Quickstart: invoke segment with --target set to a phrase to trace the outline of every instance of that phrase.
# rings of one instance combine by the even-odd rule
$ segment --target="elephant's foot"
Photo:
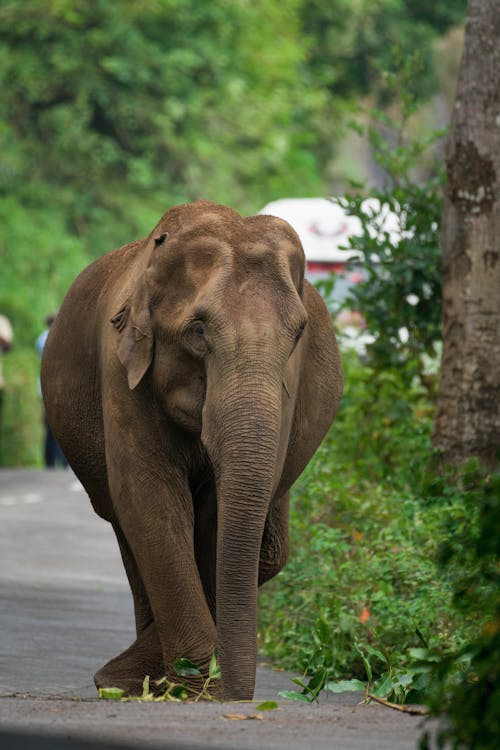
[[[116,687],[124,690],[126,696],[136,696],[142,694],[144,678],[149,675],[152,689],[154,685],[154,681],[160,679],[164,673],[163,661],[161,648],[155,624],[151,623],[131,646],[119,655],[108,662],[95,674],[94,681],[97,688]]]
[[[220,680],[211,681],[207,686],[206,681],[209,669],[210,657],[203,658],[195,661],[203,676],[180,675],[176,674],[172,666],[166,670],[164,665],[161,647],[154,621],[143,631],[135,642],[126,650],[103,666],[94,676],[94,681],[97,688],[117,687],[125,691],[126,696],[142,696],[144,679],[148,675],[150,679],[150,691],[157,695],[163,694],[167,688],[164,677],[169,681],[185,685],[191,698],[222,699]]]

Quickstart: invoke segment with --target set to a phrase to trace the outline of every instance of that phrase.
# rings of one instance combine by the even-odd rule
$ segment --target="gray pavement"
[[[347,750],[416,750],[422,730],[422,719],[372,704],[360,705],[361,694],[332,695],[314,705],[285,701],[277,696],[279,690],[293,688],[289,675],[259,666],[255,702],[239,704],[126,703],[97,700],[92,674],[110,658],[128,646],[134,638],[132,601],[111,527],[94,514],[85,493],[70,471],[3,470],[0,475],[0,748],[73,748],[159,747],[166,748],[234,748],[268,750],[324,749]],[[256,706],[265,698],[279,701],[278,710],[257,713]],[[226,717],[233,714],[254,716],[259,713],[262,718],[247,720]]]

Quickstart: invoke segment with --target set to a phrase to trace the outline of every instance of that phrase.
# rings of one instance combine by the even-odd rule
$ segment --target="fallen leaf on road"
[[[264,720],[261,714],[250,715],[242,714],[224,714],[223,717],[229,720]]]
[[[125,696],[125,690],[115,687],[109,687],[107,688],[99,688],[98,694],[100,698],[108,700],[119,700]]]
[[[259,711],[267,711],[274,710],[279,708],[279,704],[275,701],[265,701],[256,706],[256,710]]]

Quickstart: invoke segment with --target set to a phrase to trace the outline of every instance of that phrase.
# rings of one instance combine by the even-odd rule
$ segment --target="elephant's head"
[[[243,219],[230,209],[206,201],[174,208],[166,214],[147,240],[147,265],[128,305],[114,321],[122,332],[119,355],[128,372],[130,389],[136,388],[146,372],[168,416],[187,431],[200,434],[213,465],[218,503],[217,580],[217,628],[224,694],[234,699],[252,697],[255,677],[257,618],[256,612],[259,554],[266,516],[283,469],[296,403],[307,314],[303,302],[304,253],[297,235],[286,222],[266,215]]]

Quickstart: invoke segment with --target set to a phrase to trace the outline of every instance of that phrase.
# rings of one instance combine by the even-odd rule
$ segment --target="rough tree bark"
[[[456,463],[474,455],[489,466],[499,462],[500,442],[500,5],[499,0],[469,0],[464,52],[462,59],[446,157],[448,184],[442,223],[443,279],[443,344],[442,367],[433,442],[446,460]]]

